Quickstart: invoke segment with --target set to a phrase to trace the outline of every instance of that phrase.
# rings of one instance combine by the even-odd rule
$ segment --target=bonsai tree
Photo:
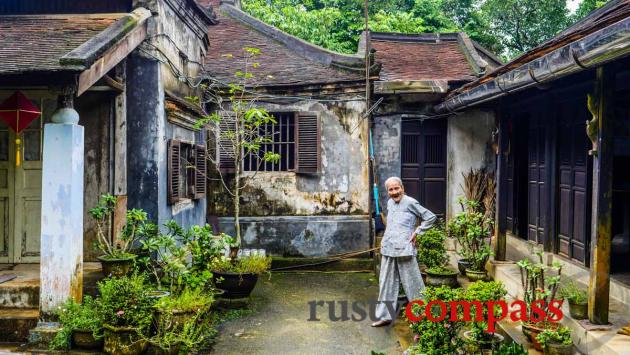
[[[416,240],[416,244],[419,251],[417,258],[419,263],[429,269],[433,269],[442,267],[447,263],[448,259],[446,248],[444,244],[446,237],[444,230],[438,227],[433,227],[417,237]]]
[[[211,104],[216,110],[211,114],[204,116],[196,123],[197,127],[202,127],[211,133],[216,140],[216,147],[211,147],[205,156],[215,168],[225,190],[232,197],[234,213],[234,225],[237,245],[241,243],[240,214],[241,193],[252,181],[262,165],[266,163],[277,163],[280,158],[279,154],[262,149],[263,144],[273,142],[272,130],[265,129],[270,125],[276,124],[276,120],[263,108],[258,105],[258,97],[255,91],[257,86],[260,63],[255,60],[261,53],[260,49],[245,47],[240,55],[226,54],[225,57],[240,61],[244,69],[234,73],[234,83],[216,83],[204,87],[203,104]],[[257,167],[252,174],[244,175],[243,166],[246,159],[255,162]],[[227,177],[222,169],[226,167],[233,168],[233,175]]]
[[[507,291],[501,282],[493,281],[490,282],[478,281],[470,285],[464,294],[465,299],[471,302],[478,301],[482,306],[482,319],[485,321],[473,321],[471,327],[471,336],[474,341],[481,344],[492,344],[494,334],[487,332],[489,315],[493,313],[493,319],[499,319],[501,310],[498,304],[494,305],[493,309],[489,309],[487,302],[494,301],[498,302],[505,299]],[[478,314],[478,310],[475,310],[475,315]]]
[[[97,228],[98,247],[104,254],[101,259],[110,260],[117,260],[132,259],[136,257],[131,251],[135,243],[139,238],[153,234],[157,232],[157,228],[151,223],[147,221],[147,213],[140,209],[134,209],[126,211],[126,223],[119,235],[110,240],[109,235],[109,231],[111,227],[112,217],[118,199],[110,194],[102,195],[97,205],[89,211],[90,216],[95,220]]]
[[[539,303],[541,308],[549,315],[549,306],[552,301],[556,299],[560,282],[562,271],[562,264],[556,261],[549,267],[543,263],[543,251],[535,252],[539,262],[531,262],[527,257],[516,263],[520,270],[521,281],[524,292],[524,301],[527,307],[527,319],[535,319],[531,306],[533,302]],[[542,328],[549,326],[548,322],[544,320],[541,322]],[[556,275],[552,275],[551,271],[555,271]]]
[[[492,221],[485,217],[483,213],[478,211],[478,203],[470,200],[460,199],[460,203],[464,206],[463,211],[450,221],[447,226],[448,235],[456,239],[460,247],[458,254],[471,263],[470,269],[476,271],[484,271],[486,263],[492,255],[491,245],[485,241],[490,237],[490,228]]]

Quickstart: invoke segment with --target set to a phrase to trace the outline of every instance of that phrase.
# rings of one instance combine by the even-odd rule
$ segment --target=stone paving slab
[[[273,273],[270,280],[265,276],[261,277],[252,296],[251,302],[254,312],[248,316],[225,323],[220,329],[212,354],[369,354],[373,351],[388,354],[400,354],[407,348],[411,336],[407,326],[403,320],[399,320],[394,327],[371,328],[369,317],[361,322],[347,321],[330,321],[328,315],[328,307],[318,307],[317,317],[322,321],[310,321],[309,301],[335,301],[348,300],[350,312],[352,301],[367,301],[378,297],[378,281],[372,273]],[[339,316],[341,312],[339,305],[336,310]]]

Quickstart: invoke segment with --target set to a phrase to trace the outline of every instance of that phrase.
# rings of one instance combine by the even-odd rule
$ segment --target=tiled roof
[[[235,71],[243,70],[243,61],[237,57],[243,53],[243,47],[253,47],[261,50],[261,54],[256,60],[261,66],[254,71],[258,78],[257,84],[262,86],[301,85],[335,83],[353,81],[362,81],[364,77],[363,62],[356,56],[347,56],[331,52],[307,43],[280,31],[250,16],[228,4],[223,4],[217,9],[217,0],[197,0],[201,5],[206,6],[210,5],[215,6],[215,11],[218,16],[218,24],[209,28],[209,34],[210,44],[208,53],[205,59],[205,69],[208,76],[224,83],[235,81],[234,75]],[[358,66],[347,70],[341,65],[335,65],[336,61],[345,64],[345,61]],[[235,56],[230,59],[229,54]]]
[[[380,74],[380,81],[417,81],[426,80],[471,81],[477,78],[477,72],[466,56],[464,45],[458,41],[459,34],[428,34],[406,35],[391,33],[371,33],[371,47],[376,50],[375,61],[382,63],[382,68]],[[472,51],[476,51],[473,46]]]
[[[44,71],[57,71],[65,69],[59,62],[60,58],[75,49],[88,40],[104,30],[118,19],[127,14],[100,14],[96,15],[36,15],[0,16],[0,74],[18,74],[23,72]]]

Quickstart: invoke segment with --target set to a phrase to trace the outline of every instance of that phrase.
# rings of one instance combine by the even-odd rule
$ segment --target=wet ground
[[[316,317],[321,321],[309,321],[311,314],[309,301],[348,301],[348,315],[352,317],[352,303],[356,301],[366,302],[375,299],[378,294],[378,282],[372,273],[327,273],[305,272],[303,273],[274,273],[269,280],[266,275],[260,279],[249,304],[254,310],[250,315],[222,324],[215,346],[213,354],[368,354],[372,352],[388,354],[401,354],[408,346],[410,334],[404,321],[399,320],[394,327],[371,328],[369,316],[362,321],[330,321],[328,313],[328,305],[317,307]],[[341,317],[341,305],[337,303],[336,315]],[[357,311],[354,317],[361,317]]]

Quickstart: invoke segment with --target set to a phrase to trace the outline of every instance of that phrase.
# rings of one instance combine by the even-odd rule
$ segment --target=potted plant
[[[133,275],[106,279],[98,283],[99,297],[96,302],[104,324],[104,351],[111,354],[138,354],[145,350],[148,344],[144,336],[148,333],[153,317],[153,308],[155,299],[149,296],[149,286],[144,275]]]
[[[504,338],[501,334],[486,332],[487,325],[486,321],[490,312],[493,312],[496,320],[500,317],[501,308],[497,303],[492,310],[488,307],[487,302],[504,300],[507,293],[507,291],[501,282],[491,281],[492,282],[477,281],[470,285],[464,293],[464,298],[470,302],[477,301],[482,305],[482,319],[485,321],[474,321],[471,325],[471,329],[463,333],[464,338],[468,348],[472,352],[477,352],[486,349],[496,349]],[[475,309],[475,315],[480,314]]]
[[[271,258],[259,255],[254,255],[246,257],[241,257],[233,261],[223,256],[216,258],[212,266],[212,271],[217,288],[224,291],[223,297],[230,298],[239,298],[248,297],[254,289],[258,279],[258,275],[268,271],[271,265]]]
[[[51,349],[56,350],[61,350],[73,347],[88,349],[98,349],[103,347],[103,324],[94,299],[87,295],[83,298],[83,303],[78,303],[70,299],[55,312],[63,329],[56,334],[50,345]]]
[[[156,330],[154,335],[147,339],[149,346],[147,354],[152,355],[165,355],[185,353],[186,354],[190,353],[194,350],[207,339],[216,334],[216,330],[212,326],[210,320],[201,313],[197,313],[194,317],[181,324],[176,324],[171,317],[167,315],[156,320],[155,328]]]
[[[446,235],[443,228],[438,226],[430,229],[421,234],[416,239],[417,248],[419,252],[417,258],[423,272],[427,275],[425,283],[430,286],[436,286],[447,285],[451,287],[455,287],[459,286],[457,280],[457,272],[446,267],[448,260],[445,244]]]
[[[89,212],[90,216],[95,220],[97,228],[98,248],[105,254],[97,258],[102,264],[103,275],[108,276],[113,276],[120,277],[128,274],[132,268],[136,255],[131,252],[136,240],[144,236],[153,234],[157,232],[156,226],[151,223],[147,222],[147,214],[143,210],[137,209],[133,209],[126,212],[126,223],[121,232],[111,241],[109,237],[109,232],[112,227],[112,215],[116,207],[117,198],[109,194],[101,196],[101,197],[96,207],[92,208]]]
[[[543,263],[543,252],[539,251],[534,254],[538,257],[538,262],[533,262],[526,258],[519,261],[516,265],[520,268],[521,281],[524,294],[524,301],[527,307],[527,319],[535,319],[531,306],[533,302],[540,303],[545,314],[549,315],[548,309],[550,302],[554,300],[558,292],[562,270],[562,265],[555,261],[550,268]],[[522,329],[524,334],[533,342],[534,346],[537,350],[542,351],[542,346],[537,340],[536,336],[545,329],[554,329],[558,327],[558,323],[546,321],[550,318],[545,316],[545,320],[537,323],[527,322],[522,322]]]
[[[559,296],[565,300],[569,302],[569,308],[571,317],[575,319],[584,319],[588,318],[588,296],[587,292],[579,287],[574,281],[570,281],[567,285],[560,289]]]
[[[463,207],[463,211],[450,221],[447,227],[448,235],[456,239],[460,247],[458,252],[463,258],[458,261],[458,269],[465,269],[466,276],[472,281],[485,280],[487,277],[487,272],[485,268],[486,263],[492,255],[492,251],[489,243],[485,240],[490,237],[490,229],[493,221],[485,217],[483,213],[479,211],[479,205],[477,202],[464,199],[459,199]]]
[[[157,312],[158,323],[165,324],[160,319],[167,317],[171,320],[173,325],[180,325],[185,323],[194,318],[198,313],[202,313],[207,310],[210,305],[213,301],[213,295],[204,293],[201,288],[192,289],[187,287],[181,294],[168,296],[159,299],[155,305]]]
[[[560,326],[555,329],[546,329],[536,336],[537,341],[541,344],[545,355],[573,355],[573,343],[571,337],[571,331],[568,327]]]
[[[420,319],[416,321],[408,318],[412,332],[417,340],[416,344],[410,347],[410,354],[417,354],[448,355],[455,354],[462,346],[462,342],[458,335],[464,324],[463,322],[450,322],[448,316],[440,321],[433,321],[428,319],[423,314],[425,310],[417,304],[411,305],[411,312]],[[425,304],[428,304],[432,301],[441,301],[446,303],[461,300],[463,296],[463,289],[444,286],[427,288],[422,291]],[[441,311],[437,305],[436,308],[430,310],[436,318],[440,316]],[[461,317],[460,313],[457,318]]]

